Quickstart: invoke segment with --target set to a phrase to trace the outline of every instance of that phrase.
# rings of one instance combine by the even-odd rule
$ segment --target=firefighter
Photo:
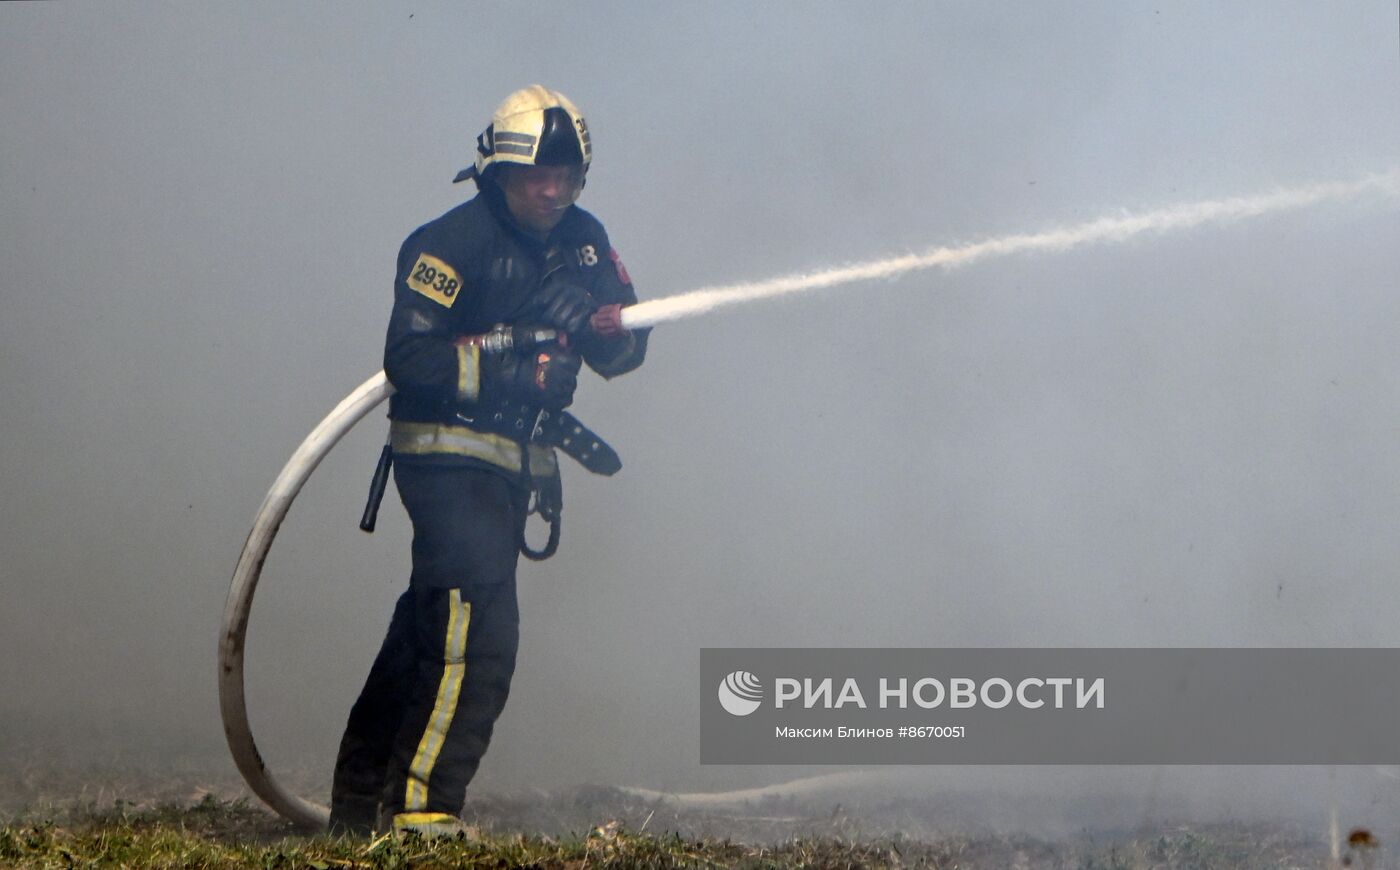
[[[637,301],[631,282],[601,223],[574,203],[584,186],[593,151],[585,117],[564,95],[535,84],[507,96],[478,140],[475,162],[454,180],[474,180],[478,195],[411,233],[399,252],[383,369],[396,389],[389,411],[395,482],[413,527],[411,580],[396,605],[385,640],[349,717],[336,762],[331,805],[331,830],[359,834],[390,828],[438,835],[465,830],[457,816],[509,692],[519,640],[515,573],[533,484],[541,501],[553,490],[557,517],[557,469],[553,450],[533,442],[540,421],[570,405],[582,363],[607,378],[633,370],[643,362],[648,335],[621,328],[620,307]],[[563,339],[527,349],[491,350],[474,339],[500,325],[552,329]]]

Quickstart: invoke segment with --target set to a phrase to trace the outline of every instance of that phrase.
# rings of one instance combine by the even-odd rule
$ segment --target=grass
[[[226,800],[209,795],[194,803],[168,803],[140,808],[121,801],[106,807],[77,804],[0,825],[0,866],[23,868],[93,867],[98,868],[370,868],[525,867],[558,868],[612,867],[777,867],[1080,868],[1084,870],[1143,868],[1263,868],[1328,866],[1323,846],[1284,829],[1249,826],[1169,829],[1114,837],[1080,835],[1063,841],[989,835],[940,837],[924,842],[895,835],[881,840],[860,840],[839,836],[789,839],[763,846],[714,838],[696,839],[669,832],[629,831],[618,821],[603,822],[582,833],[559,837],[490,831],[477,840],[347,839],[302,835],[274,816],[242,799]]]
[[[690,841],[677,835],[629,833],[615,823],[603,824],[581,836],[563,838],[487,835],[480,839],[425,841],[418,837],[365,840],[299,835],[280,821],[243,801],[225,802],[211,796],[192,806],[165,805],[132,813],[124,804],[104,812],[72,812],[64,823],[47,820],[0,827],[0,862],[13,867],[292,868],[375,868],[512,867],[578,868],[595,866],[640,867],[818,866],[839,867],[891,866],[903,863],[897,847],[828,842],[795,842],[778,847],[745,846],[726,841]]]
[[[0,868],[373,868],[518,867],[925,867],[955,870],[1058,868],[1073,870],[1328,868],[1328,846],[1317,829],[1306,833],[1283,824],[1175,824],[1159,819],[1146,823],[1111,800],[943,792],[848,805],[773,797],[745,806],[700,810],[641,798],[619,789],[599,785],[511,794],[469,793],[463,818],[484,833],[473,841],[371,840],[307,836],[253,801],[227,758],[192,755],[184,760],[115,755],[100,763],[47,753],[13,740],[0,746]],[[294,792],[325,798],[328,773],[312,766],[283,780]],[[1379,847],[1354,853],[1351,868],[1398,867]],[[1002,833],[1027,827],[1038,818],[1037,835]]]

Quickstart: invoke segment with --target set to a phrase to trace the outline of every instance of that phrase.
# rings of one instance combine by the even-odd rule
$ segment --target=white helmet
[[[483,179],[493,166],[505,163],[546,166],[581,165],[585,172],[591,160],[591,142],[584,116],[565,95],[536,84],[512,93],[495,110],[491,123],[477,139],[477,154],[474,165],[460,172],[454,179],[454,183],[470,178]]]

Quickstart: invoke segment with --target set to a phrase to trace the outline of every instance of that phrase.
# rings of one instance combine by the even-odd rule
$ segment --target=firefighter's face
[[[503,189],[508,207],[513,217],[523,226],[541,232],[550,232],[562,218],[569,205],[575,201],[582,189],[584,174],[581,166],[540,166],[510,165],[504,168]]]

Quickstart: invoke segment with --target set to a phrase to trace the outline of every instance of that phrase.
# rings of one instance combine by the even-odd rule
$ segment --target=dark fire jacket
[[[494,407],[482,398],[479,348],[456,344],[457,337],[484,334],[497,324],[530,325],[548,260],[552,269],[562,260],[569,281],[588,291],[600,304],[637,302],[630,279],[599,220],[573,205],[543,243],[524,232],[512,220],[499,190],[489,185],[479,195],[414,231],[400,249],[394,286],[394,303],[386,338],[384,370],[397,392],[390,400],[391,438],[395,459],[485,465],[514,472],[521,471],[521,447],[530,437],[528,420],[535,409]],[[590,368],[608,378],[636,369],[644,359],[648,330],[634,330],[627,337],[608,341],[584,339],[577,348]],[[531,446],[530,469],[544,473],[554,466],[552,451]]]

